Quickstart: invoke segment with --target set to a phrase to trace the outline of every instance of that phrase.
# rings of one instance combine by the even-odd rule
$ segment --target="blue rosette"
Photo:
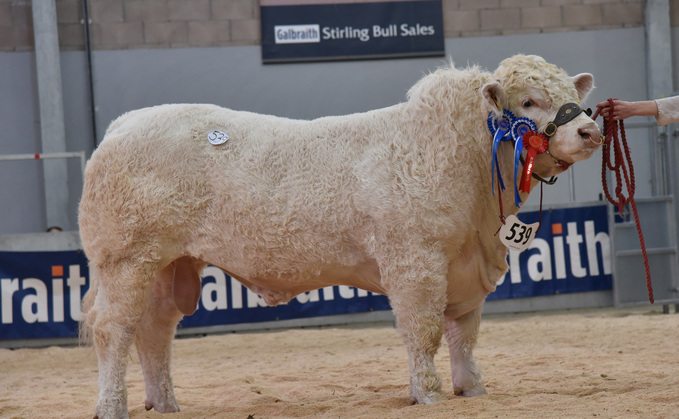
[[[527,118],[521,117],[514,120],[511,127],[511,136],[515,142],[514,155],[514,189],[515,203],[516,207],[520,207],[521,200],[518,189],[518,169],[521,153],[523,149],[523,144],[522,137],[528,132],[533,131],[537,131],[537,126],[533,121]]]
[[[535,123],[531,120],[524,117],[520,117],[515,119],[512,123],[511,128],[511,134],[514,141],[520,141],[527,132],[533,131],[537,131],[537,127]]]

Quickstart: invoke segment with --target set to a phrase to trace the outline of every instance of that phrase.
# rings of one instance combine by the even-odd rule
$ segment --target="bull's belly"
[[[382,294],[387,294],[380,281],[379,268],[375,260],[371,259],[352,266],[328,265],[306,270],[301,269],[290,272],[269,271],[265,273],[248,276],[240,275],[236,272],[232,272],[227,268],[221,268],[248,288],[262,297],[268,305],[274,306],[280,303],[288,301],[302,293],[329,286],[340,285],[351,286]]]

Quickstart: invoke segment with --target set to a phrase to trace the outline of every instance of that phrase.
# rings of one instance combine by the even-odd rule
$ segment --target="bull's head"
[[[495,72],[493,81],[483,86],[482,91],[486,103],[492,113],[500,119],[506,109],[518,117],[524,117],[533,121],[540,133],[544,133],[549,140],[547,152],[536,156],[533,171],[543,177],[553,176],[562,172],[575,162],[589,158],[601,143],[601,132],[593,120],[578,105],[593,88],[593,75],[585,73],[570,77],[562,70],[537,56],[518,55],[503,61]]]

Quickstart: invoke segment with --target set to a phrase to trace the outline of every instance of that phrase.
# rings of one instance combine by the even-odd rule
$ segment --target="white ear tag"
[[[539,226],[539,222],[528,225],[522,222],[514,215],[510,215],[506,218],[505,223],[501,228],[499,235],[502,243],[508,248],[520,252],[528,248],[532,242]]]
[[[215,131],[210,132],[207,136],[208,141],[212,144],[215,145],[220,145],[224,143],[229,139],[228,135],[220,131],[215,130]]]

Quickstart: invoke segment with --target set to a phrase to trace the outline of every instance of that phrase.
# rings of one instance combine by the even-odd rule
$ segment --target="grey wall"
[[[443,64],[448,58],[435,58],[278,65],[262,66],[259,46],[214,48],[94,51],[93,60],[97,129],[100,139],[111,120],[128,110],[165,103],[192,102],[213,103],[232,108],[296,118],[313,118],[327,115],[352,113],[387,106],[404,100],[407,89],[424,74]],[[622,29],[495,37],[451,38],[446,41],[446,52],[458,66],[478,64],[492,71],[501,60],[516,53],[539,54],[574,75],[581,72],[593,73],[598,87],[585,104],[591,106],[609,97],[633,100],[646,99],[644,28]],[[40,143],[37,113],[34,62],[32,53],[0,53],[0,90],[3,98],[0,104],[0,154],[39,152]],[[0,235],[44,231],[44,202],[39,161],[0,163]],[[76,51],[61,53],[68,151],[92,150],[93,143],[88,94],[85,53]],[[601,191],[600,178],[601,156],[598,152],[593,158],[574,167],[575,196],[577,203],[598,200]],[[650,178],[647,147],[648,129],[630,129],[628,135],[631,141],[639,186],[648,183]],[[544,204],[570,202],[570,183],[567,175],[555,185],[545,188]],[[82,187],[79,164],[75,159],[68,168],[73,198],[70,217],[76,219],[77,201]],[[526,203],[530,206],[537,205],[539,196],[536,192]],[[639,187],[637,196],[647,196],[649,188]]]
[[[40,130],[34,52],[17,52],[13,53],[0,53],[0,137],[0,155],[17,154],[33,154],[41,152]],[[14,234],[40,232],[46,229],[42,162],[35,160],[0,161],[0,234]],[[85,55],[79,52],[61,52],[62,87],[64,95],[64,105],[67,151],[91,151],[94,143],[91,129]],[[79,159],[69,159],[68,168],[71,197],[69,217],[73,226],[77,226],[77,204],[82,188],[82,171]]]
[[[1,53],[0,58],[0,140],[0,154],[35,153],[40,146],[36,87],[33,55],[25,53]],[[34,227],[40,225],[45,216],[43,201],[44,194],[41,167],[36,162],[0,162],[0,233],[36,231]]]

